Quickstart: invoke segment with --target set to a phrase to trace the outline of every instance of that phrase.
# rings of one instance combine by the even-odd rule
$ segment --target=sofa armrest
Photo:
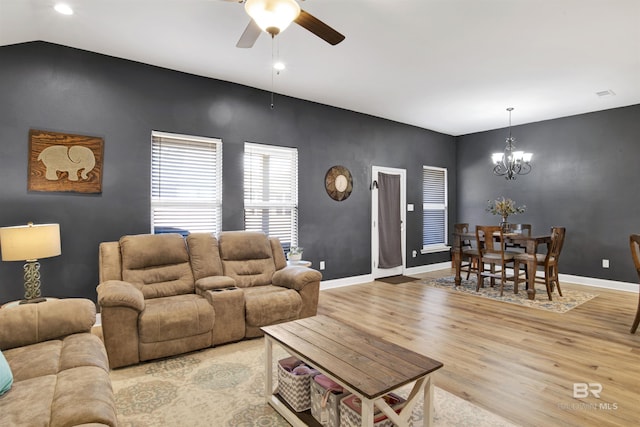
[[[302,266],[288,266],[275,272],[272,279],[272,284],[276,286],[281,286],[300,291],[306,286],[311,283],[319,283],[322,278],[322,274],[316,270]]]
[[[139,312],[143,311],[145,307],[144,297],[141,291],[129,283],[127,282],[116,280],[110,280],[100,284],[97,288],[98,298],[98,302],[101,307],[126,307],[131,308]]]
[[[33,344],[40,342],[64,337],[76,333],[89,332],[95,323],[96,317],[96,306],[91,300],[79,298],[52,300],[40,303],[24,304],[0,310],[0,350],[8,349]]]
[[[228,276],[210,276],[199,279],[195,282],[196,289],[200,295],[201,294],[206,291],[210,290],[226,288],[235,287],[236,283],[234,279]]]

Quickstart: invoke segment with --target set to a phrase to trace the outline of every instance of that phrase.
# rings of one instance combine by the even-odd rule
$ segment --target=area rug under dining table
[[[505,283],[504,287],[503,296],[500,296],[500,289],[499,285],[492,287],[487,283],[478,291],[476,291],[477,280],[473,277],[469,279],[461,279],[461,286],[454,286],[455,283],[454,276],[436,279],[422,279],[421,283],[426,285],[486,298],[494,300],[559,313],[564,313],[596,297],[596,294],[569,289],[562,289],[563,296],[558,295],[557,290],[552,293],[552,300],[549,299],[545,289],[536,289],[536,295],[534,300],[528,299],[526,290],[520,288],[518,294],[514,294],[512,281]]]
[[[221,346],[174,357],[114,370],[110,374],[115,395],[119,425],[125,427],[148,427],[171,426],[279,427],[290,425],[265,402],[264,394],[265,368],[264,339],[260,338]],[[469,402],[435,386],[434,401],[434,424],[439,427],[468,426],[514,426],[510,422]],[[413,425],[421,425],[423,407],[419,404],[414,410],[412,418]],[[275,361],[288,356],[281,347],[275,346],[274,369]],[[405,386],[399,394],[408,394],[411,386]]]

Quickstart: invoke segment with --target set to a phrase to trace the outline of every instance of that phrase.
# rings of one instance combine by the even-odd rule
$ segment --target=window
[[[152,131],[151,194],[151,224],[153,233],[177,232],[185,235],[189,232],[210,232],[217,233],[221,232],[222,204],[222,141],[218,139],[164,133]]]
[[[245,143],[244,162],[244,214],[245,230],[262,231],[270,236],[279,238],[285,250],[298,245],[298,160],[297,149],[250,143]]]
[[[448,198],[447,189],[447,170],[442,168],[423,166],[423,252],[437,251],[447,249],[447,212],[448,208],[447,203]]]

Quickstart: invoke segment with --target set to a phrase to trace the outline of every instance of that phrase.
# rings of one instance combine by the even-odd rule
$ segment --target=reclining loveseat
[[[0,426],[117,426],[116,408],[105,348],[99,337],[91,333],[96,317],[96,308],[94,303],[88,299],[72,298],[44,302],[36,304],[26,304],[0,309],[0,348],[12,372],[13,384],[5,394],[0,395]]]
[[[104,242],[100,244],[98,300],[101,310],[102,330],[111,368],[120,367],[262,335],[259,327],[316,315],[321,274],[313,269],[299,266],[288,266],[279,240],[258,232],[230,231],[221,233],[217,238],[209,233],[194,233],[184,237],[178,234],[136,235],[124,236],[117,242]]]

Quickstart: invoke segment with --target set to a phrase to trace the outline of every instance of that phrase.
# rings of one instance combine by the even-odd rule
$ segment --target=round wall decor
[[[332,166],[327,172],[325,176],[325,187],[328,195],[333,199],[337,201],[341,201],[347,199],[351,193],[353,188],[353,180],[350,171],[346,168],[342,166]]]

